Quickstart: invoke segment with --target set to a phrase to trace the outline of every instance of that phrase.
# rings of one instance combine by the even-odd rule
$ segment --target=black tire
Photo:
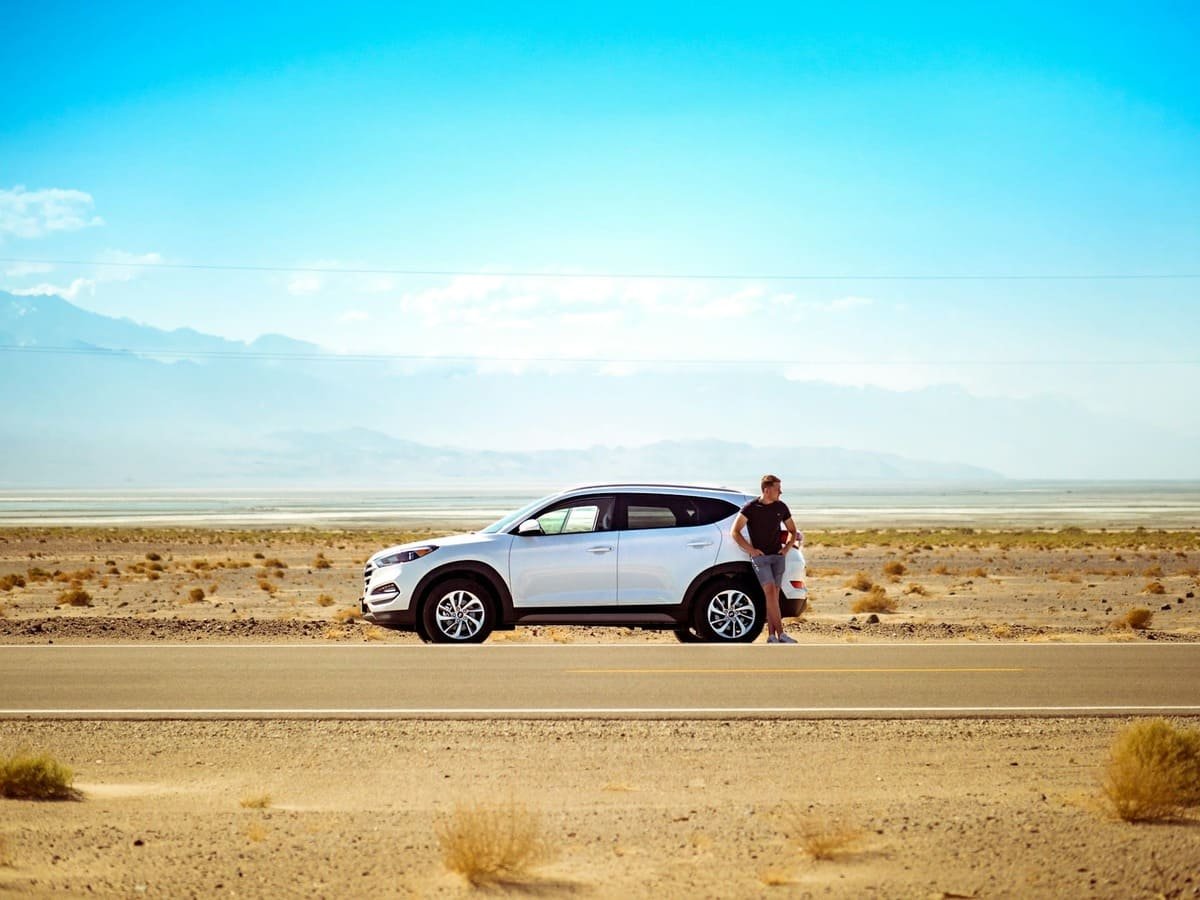
[[[698,594],[693,605],[693,627],[703,641],[718,643],[751,643],[758,637],[765,624],[765,602],[759,587],[745,580],[721,578],[705,585]]]
[[[475,644],[484,642],[495,627],[496,605],[491,591],[476,581],[466,578],[452,578],[434,585],[424,603],[421,616],[424,632],[430,642],[441,644]]]
[[[702,642],[702,639],[689,627],[682,627],[673,630],[673,634],[678,642],[686,644]]]

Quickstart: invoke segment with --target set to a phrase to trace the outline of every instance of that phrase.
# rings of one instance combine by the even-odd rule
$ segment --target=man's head
[[[767,501],[771,502],[778,499],[781,494],[781,483],[779,477],[768,473],[761,478],[761,486],[762,498]]]

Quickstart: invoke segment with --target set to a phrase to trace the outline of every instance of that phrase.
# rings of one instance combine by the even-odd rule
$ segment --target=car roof
[[[640,483],[599,483],[578,485],[563,491],[563,495],[581,492],[601,490],[612,490],[636,493],[696,493],[704,495],[735,495],[740,497],[749,496],[743,491],[725,486],[665,483],[638,482]]]

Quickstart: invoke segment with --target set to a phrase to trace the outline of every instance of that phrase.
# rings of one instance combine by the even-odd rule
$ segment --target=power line
[[[851,274],[783,273],[621,273],[469,270],[465,269],[343,268],[294,266],[100,261],[0,257],[0,262],[46,265],[115,267],[149,269],[319,274],[334,275],[390,275],[416,277],[497,277],[561,279],[685,280],[708,281],[850,281],[876,282],[985,281],[1113,281],[1192,280],[1200,279],[1200,273],[1040,273],[1018,274]]]
[[[773,359],[752,360],[713,358],[676,358],[670,359],[599,357],[526,357],[479,355],[425,355],[310,352],[282,352],[222,350],[209,351],[131,348],[74,347],[42,345],[0,345],[0,352],[94,356],[116,358],[126,356],[157,357],[172,359],[217,359],[332,362],[393,362],[444,363],[483,362],[581,365],[700,366],[742,366],[757,367],[780,366],[1100,366],[1200,366],[1200,359],[1168,360],[1090,360],[1008,359],[868,360],[838,359],[817,360]]]

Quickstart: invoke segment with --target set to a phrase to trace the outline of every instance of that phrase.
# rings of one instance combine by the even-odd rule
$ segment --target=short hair
[[[780,479],[777,475],[770,474],[763,475],[761,480],[760,489],[764,489],[769,486],[780,483]]]

